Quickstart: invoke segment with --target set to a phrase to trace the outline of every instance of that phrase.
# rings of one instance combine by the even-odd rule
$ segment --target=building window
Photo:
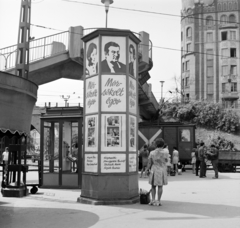
[[[228,75],[228,65],[222,65],[222,75],[224,76]]]
[[[230,15],[229,18],[229,23],[236,23],[236,19],[235,15]]]
[[[234,58],[235,56],[236,58],[236,48],[230,48],[230,57]]]
[[[212,16],[208,16],[206,19],[206,25],[209,26],[213,25],[213,17]]]
[[[209,101],[213,101],[213,94],[207,94],[207,100]]]
[[[183,41],[183,32],[181,32],[181,41]]]
[[[227,16],[226,15],[222,15],[220,19],[220,23],[223,24],[227,24]]]
[[[236,40],[236,31],[230,31],[230,40]]]
[[[190,52],[191,52],[191,43],[188,43],[187,46],[187,53]]]
[[[182,79],[182,88],[184,88],[184,79]]]
[[[237,92],[237,83],[231,83],[231,92]]]
[[[190,61],[186,61],[185,65],[186,63],[186,71],[189,71],[190,69]]]
[[[189,86],[189,77],[186,77],[185,80],[185,84],[186,82],[185,86]]]
[[[213,83],[208,83],[207,86],[207,94],[213,94]]]
[[[236,75],[237,71],[237,66],[235,65],[231,65],[230,68],[230,74],[232,75]]]
[[[223,48],[221,51],[221,58],[228,58],[228,48]]]
[[[213,42],[213,33],[212,32],[208,32],[207,34],[206,41],[209,42]]]
[[[213,77],[213,49],[208,49],[207,51],[206,49],[207,57],[207,65],[206,63],[207,67],[207,77]]]
[[[225,93],[226,91],[226,83],[222,83],[222,92]]]
[[[222,41],[227,40],[227,32],[225,31],[221,33],[221,35]]]
[[[182,72],[184,72],[185,68],[184,69],[185,65],[183,61],[182,66]]]
[[[190,27],[188,27],[186,31],[186,33],[187,37],[191,37],[192,35],[192,28]]]

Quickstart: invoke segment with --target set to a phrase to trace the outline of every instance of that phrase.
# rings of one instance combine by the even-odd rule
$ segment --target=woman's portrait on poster
[[[87,62],[86,63],[86,76],[90,76],[98,73],[98,58],[97,45],[94,43],[90,43],[87,50],[86,57]]]
[[[129,47],[129,74],[133,75],[132,76],[136,77],[136,60],[135,62],[136,58],[136,50],[133,44],[130,44]]]

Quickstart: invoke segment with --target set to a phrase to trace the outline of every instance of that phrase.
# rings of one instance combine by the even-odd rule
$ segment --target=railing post
[[[46,37],[44,37],[44,45],[43,58],[45,58],[45,51],[46,41]]]

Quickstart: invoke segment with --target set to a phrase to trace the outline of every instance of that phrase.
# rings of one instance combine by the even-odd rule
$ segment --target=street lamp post
[[[161,85],[161,102],[163,102],[163,85],[164,81],[160,81]]]
[[[109,5],[113,3],[113,0],[101,0],[101,2],[105,5],[106,17],[106,29],[107,27],[107,18],[109,9]]]

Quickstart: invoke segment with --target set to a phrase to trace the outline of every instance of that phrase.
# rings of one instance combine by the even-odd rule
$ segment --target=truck
[[[184,165],[189,164],[191,160],[191,152],[195,145],[195,134],[196,124],[186,124],[178,122],[159,122],[161,123],[153,122],[152,123],[146,122],[139,123],[138,138],[138,150],[141,150],[145,144],[150,146],[155,139],[159,138],[163,138],[165,142],[168,146],[169,151],[172,157],[173,147],[177,147],[179,154],[180,162]]]
[[[161,122],[163,123],[151,122],[153,123],[146,122],[139,123],[138,138],[138,149],[140,152],[144,145],[150,146],[155,139],[159,138],[163,138],[165,142],[168,146],[169,152],[172,157],[173,147],[177,147],[179,152],[179,156],[180,162],[184,165],[191,164],[191,154],[192,150],[195,146],[195,133],[196,125],[192,124],[185,124],[177,122]],[[220,172],[235,172],[237,167],[240,166],[240,151],[219,150],[219,163],[218,168]]]

